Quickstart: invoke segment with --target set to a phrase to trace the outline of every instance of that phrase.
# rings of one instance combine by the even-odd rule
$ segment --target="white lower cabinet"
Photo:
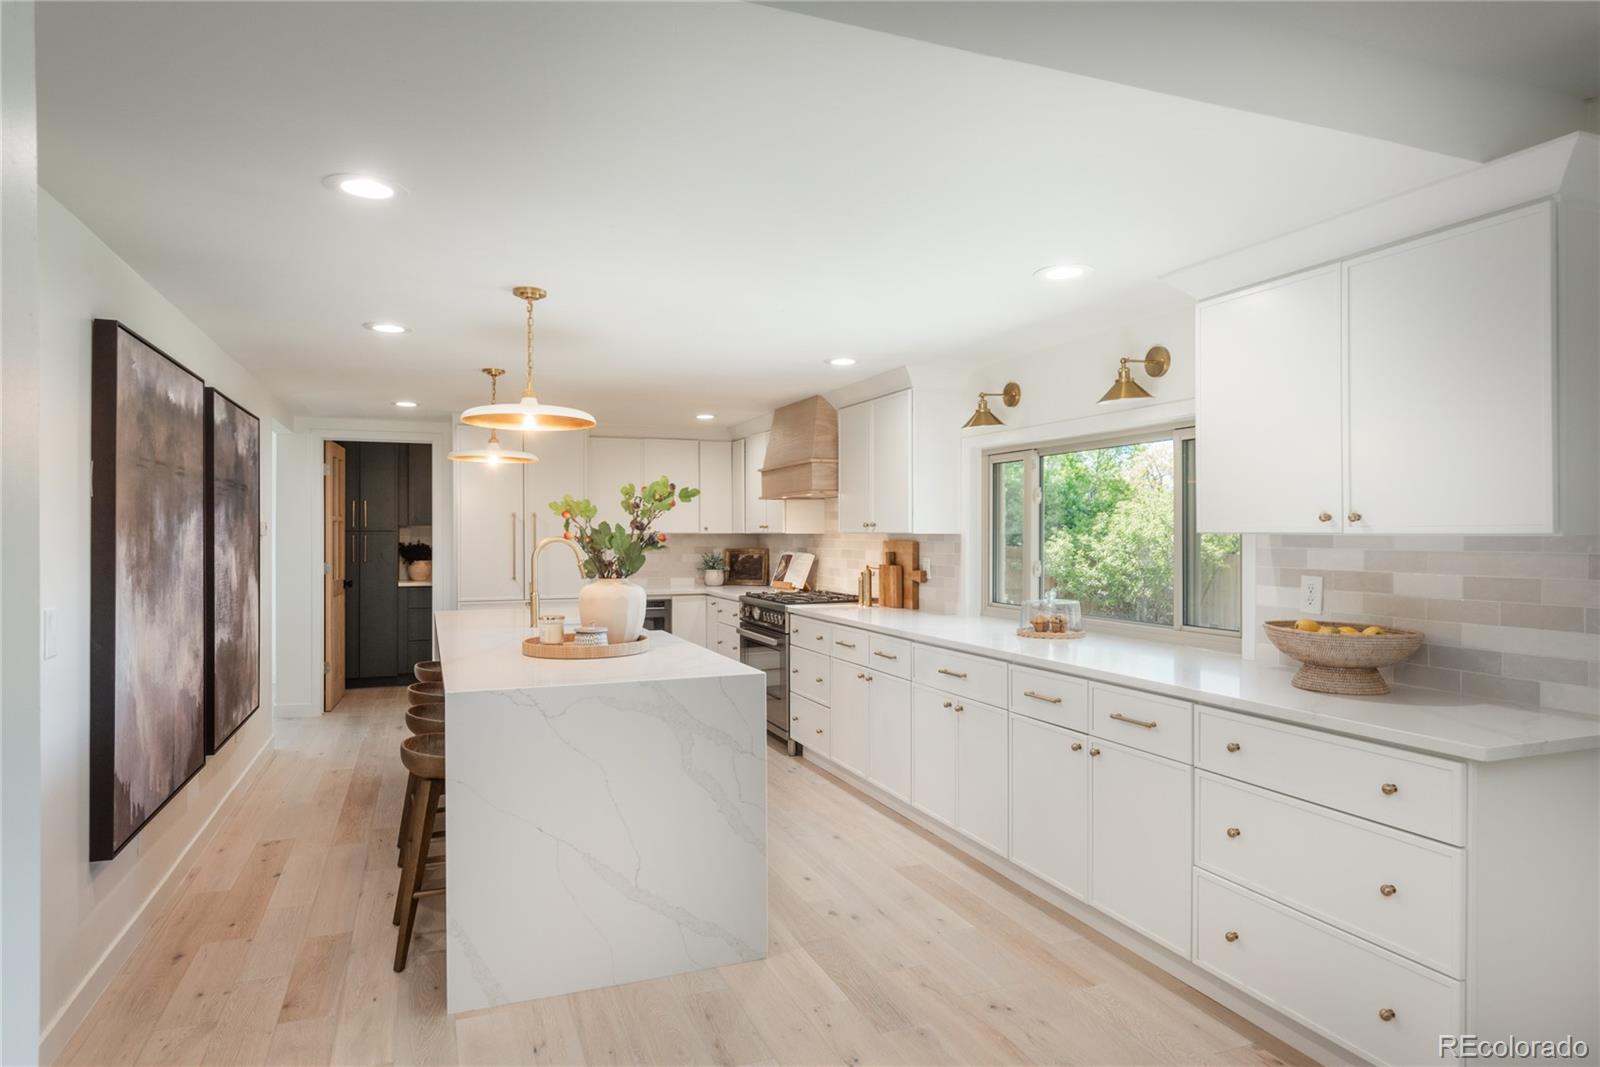
[[[1010,718],[1010,859],[1017,865],[1076,897],[1087,897],[1089,889],[1090,761],[1088,740],[1085,735],[1014,713]]]
[[[1378,1063],[1405,1064],[1439,1062],[1439,1037],[1463,1032],[1461,984],[1257,894],[1197,870],[1194,876],[1195,910],[1195,962],[1302,1024]]]
[[[1095,738],[1091,744],[1092,865],[1090,901],[1097,907],[1183,956],[1189,954],[1191,918],[1190,875],[1192,860],[1192,767]]]
[[[734,659],[739,659],[740,654],[738,630],[736,626],[728,623],[718,622],[711,628],[712,634],[710,648],[714,651]]]
[[[911,801],[912,703],[910,683],[906,680],[876,673],[869,692],[868,724],[867,775],[869,781],[901,800]]]
[[[831,709],[799,695],[791,694],[790,705],[791,718],[790,733],[792,740],[825,756],[829,754],[831,735]]]
[[[957,718],[956,805],[956,827],[1000,855],[1007,854],[1009,840],[1009,770],[1008,713],[1000,708],[973,702],[961,702]]]
[[[699,645],[705,646],[707,642],[707,611],[706,596],[678,596],[672,598],[671,631],[674,635]]]
[[[844,769],[864,777],[868,771],[871,687],[875,683],[866,670],[836,657],[832,663],[832,677],[830,689],[832,732],[829,754],[832,760]]]
[[[954,697],[919,686],[912,691],[912,746],[911,802],[918,809],[946,824],[954,825],[956,816],[956,764],[957,728]]]

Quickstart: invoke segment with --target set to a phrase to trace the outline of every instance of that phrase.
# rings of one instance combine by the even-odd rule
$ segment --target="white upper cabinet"
[[[1587,532],[1594,518],[1594,413],[1557,420],[1561,391],[1593,389],[1595,353],[1569,341],[1557,366],[1555,218],[1547,200],[1202,303],[1198,308],[1196,417],[1199,529],[1218,532],[1501,533]],[[1564,299],[1576,293],[1589,270],[1569,270],[1561,280]]]
[[[839,532],[909,533],[928,532],[914,529],[912,509],[912,392],[906,390],[839,409]]]
[[[1540,533],[1555,530],[1556,455],[1553,254],[1551,209],[1545,202],[1345,262],[1347,340],[1346,361],[1349,421],[1346,530],[1375,533]]]
[[[531,553],[539,538],[561,535],[561,519],[548,505],[568,495],[581,498],[585,495],[589,435],[584,431],[526,433],[523,445],[539,457],[540,463],[521,466],[524,502],[528,523],[524,552]],[[571,553],[553,545],[541,558],[539,569],[539,591],[542,599],[577,597],[583,581]]]
[[[761,499],[761,469],[764,464],[769,434],[764,432],[752,435],[745,439],[745,524],[743,532],[752,533],[780,533],[784,531],[783,522],[784,514],[782,501]]]
[[[734,525],[733,476],[733,447],[730,441],[702,441],[698,443],[699,479],[694,483],[702,492],[697,501],[699,514],[698,519],[700,532],[717,533],[732,532],[739,528]]]
[[[596,522],[604,521],[616,524],[625,521],[619,490],[622,485],[639,483],[644,464],[643,442],[637,439],[592,437],[589,446],[588,497],[598,508]]]
[[[664,475],[679,490],[688,487],[700,487],[700,443],[692,440],[646,440],[643,444],[642,468],[637,480],[638,484],[647,484]],[[700,533],[701,500],[697,499],[687,502],[680,501],[654,524],[654,529],[668,533]]]
[[[515,601],[522,598],[525,580],[524,535],[524,485],[521,465],[462,462],[453,464],[456,509],[457,601]],[[489,439],[489,431],[469,426],[456,426],[456,449],[482,449]],[[510,451],[523,449],[522,433],[507,432],[500,434],[501,445]]]
[[[1331,532],[1340,529],[1342,517],[1342,418],[1340,364],[1341,275],[1339,265],[1331,265],[1204,303],[1197,311],[1196,436],[1198,526],[1204,532]]]

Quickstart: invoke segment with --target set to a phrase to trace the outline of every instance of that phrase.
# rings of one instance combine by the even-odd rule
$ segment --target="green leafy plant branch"
[[[687,503],[700,495],[700,490],[688,487],[680,489],[664,475],[647,485],[626,484],[620,487],[621,507],[627,518],[625,522],[595,521],[599,508],[589,500],[567,496],[549,503],[549,508],[561,518],[564,538],[574,542],[584,557],[583,572],[588,578],[627,578],[644,567],[647,553],[664,548],[669,535],[651,530],[655,521],[682,502]]]

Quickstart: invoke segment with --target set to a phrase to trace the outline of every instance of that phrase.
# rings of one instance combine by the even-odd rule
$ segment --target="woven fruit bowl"
[[[1277,649],[1302,664],[1293,677],[1292,685],[1307,691],[1344,695],[1384,695],[1391,689],[1377,669],[1405,661],[1422,643],[1424,635],[1418,631],[1384,628],[1382,633],[1370,635],[1300,631],[1291,619],[1264,622],[1265,633]],[[1360,630],[1365,625],[1331,622],[1322,625],[1336,627],[1345,626]]]

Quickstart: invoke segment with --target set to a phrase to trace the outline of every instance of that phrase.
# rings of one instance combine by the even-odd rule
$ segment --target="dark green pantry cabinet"
[[[352,530],[397,530],[400,524],[400,495],[403,445],[383,442],[356,442],[345,444],[347,456],[347,492],[351,499],[352,509],[348,528]]]
[[[431,526],[431,474],[431,446],[424,444],[407,444],[400,446],[402,467],[401,484],[401,526]]]
[[[350,510],[346,602],[346,682],[393,683],[410,674],[414,662],[431,658],[431,588],[400,586],[399,532],[402,527],[431,525],[431,448],[427,445],[380,442],[346,442],[347,479]]]

